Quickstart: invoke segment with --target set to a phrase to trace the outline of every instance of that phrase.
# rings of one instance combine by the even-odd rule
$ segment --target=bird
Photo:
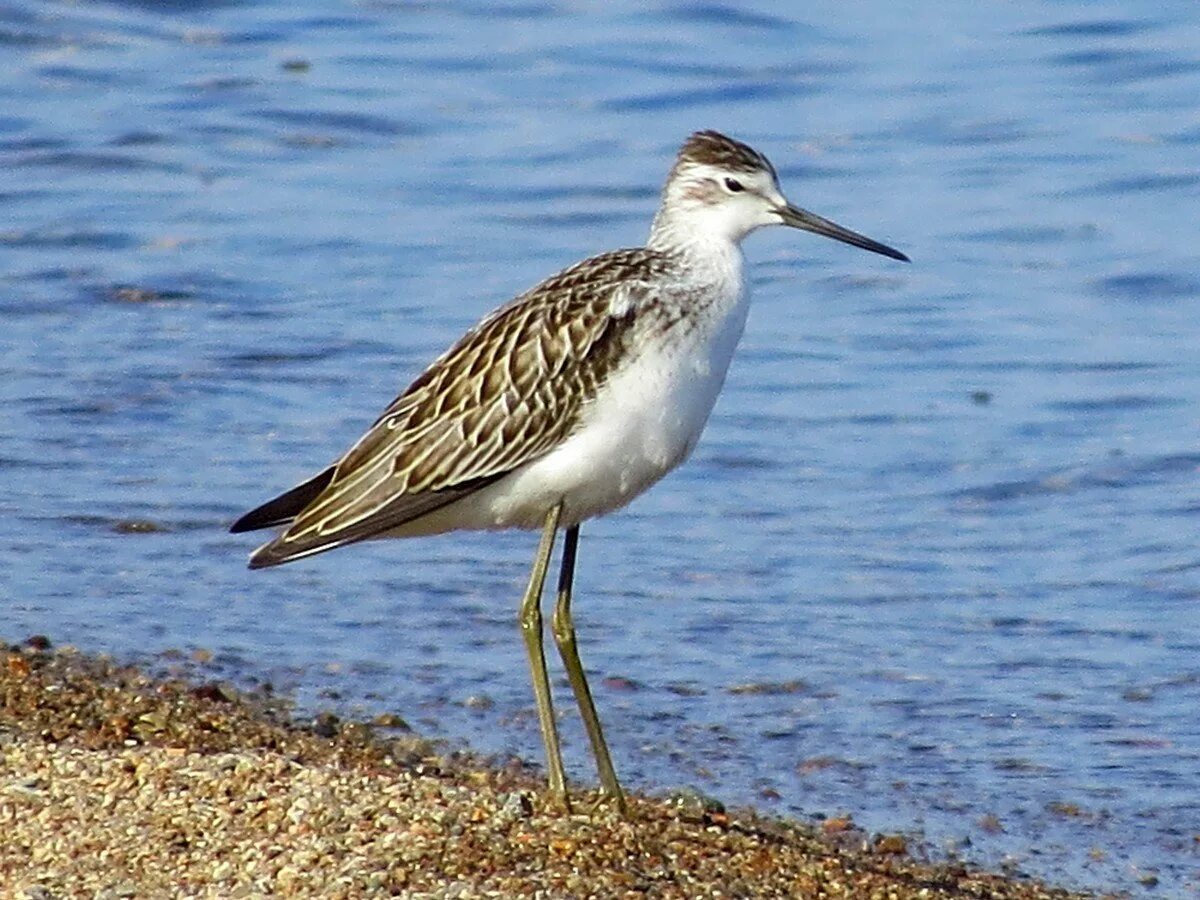
[[[524,529],[541,532],[518,617],[531,673],[550,795],[571,809],[544,651],[542,593],[559,531],[564,534],[551,629],[595,759],[601,791],[623,815],[628,811],[579,655],[571,608],[581,523],[624,507],[690,456],[709,418],[747,320],[748,302],[741,243],[748,234],[768,226],[793,227],[908,263],[907,255],[788,202],[775,169],[762,152],[714,130],[703,130],[685,139],[669,171],[645,246],[602,253],[565,268],[491,312],[417,376],[346,453],[319,473],[240,517],[230,529],[236,533],[281,526],[281,532],[253,552],[248,565],[255,569],[287,563],[363,540],[434,535],[456,530]]]

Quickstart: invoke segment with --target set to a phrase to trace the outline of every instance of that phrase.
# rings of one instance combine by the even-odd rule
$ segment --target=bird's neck
[[[732,239],[724,229],[712,227],[715,223],[708,221],[703,216],[681,215],[664,206],[655,217],[647,243],[647,248],[683,258],[686,270],[700,280],[741,285],[743,257],[739,241]]]

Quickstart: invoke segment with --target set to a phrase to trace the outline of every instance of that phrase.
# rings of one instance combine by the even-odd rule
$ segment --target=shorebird
[[[700,131],[685,140],[671,169],[645,247],[603,253],[568,267],[490,313],[420,374],[341,458],[315,476],[237,519],[232,532],[288,526],[249,558],[251,569],[279,565],[366,539],[431,535],[461,529],[526,528],[542,533],[518,615],[531,671],[551,793],[569,803],[543,647],[541,595],[559,529],[565,534],[551,628],[597,764],[601,787],[623,813],[626,807],[578,653],[571,611],[573,577],[581,522],[623,507],[689,457],[707,423],[745,323],[748,307],[740,241],[758,228],[785,224],[905,262],[906,255],[787,202],[768,158],[749,146],[714,131]]]

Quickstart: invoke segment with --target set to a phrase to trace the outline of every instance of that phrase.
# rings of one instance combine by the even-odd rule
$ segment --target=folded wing
[[[633,322],[634,298],[667,261],[652,251],[638,249],[611,253],[574,265],[491,314],[420,375],[382,414],[368,432],[330,469],[240,518],[232,530],[239,531],[291,522],[286,531],[254,553],[251,567],[271,566],[380,534],[455,502],[549,452],[571,434],[583,408],[607,378],[621,354]]]

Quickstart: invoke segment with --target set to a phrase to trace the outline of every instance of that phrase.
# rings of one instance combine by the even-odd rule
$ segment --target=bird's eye
[[[744,186],[737,180],[733,178],[727,177],[724,181],[725,188],[732,193],[742,192],[744,190]]]

